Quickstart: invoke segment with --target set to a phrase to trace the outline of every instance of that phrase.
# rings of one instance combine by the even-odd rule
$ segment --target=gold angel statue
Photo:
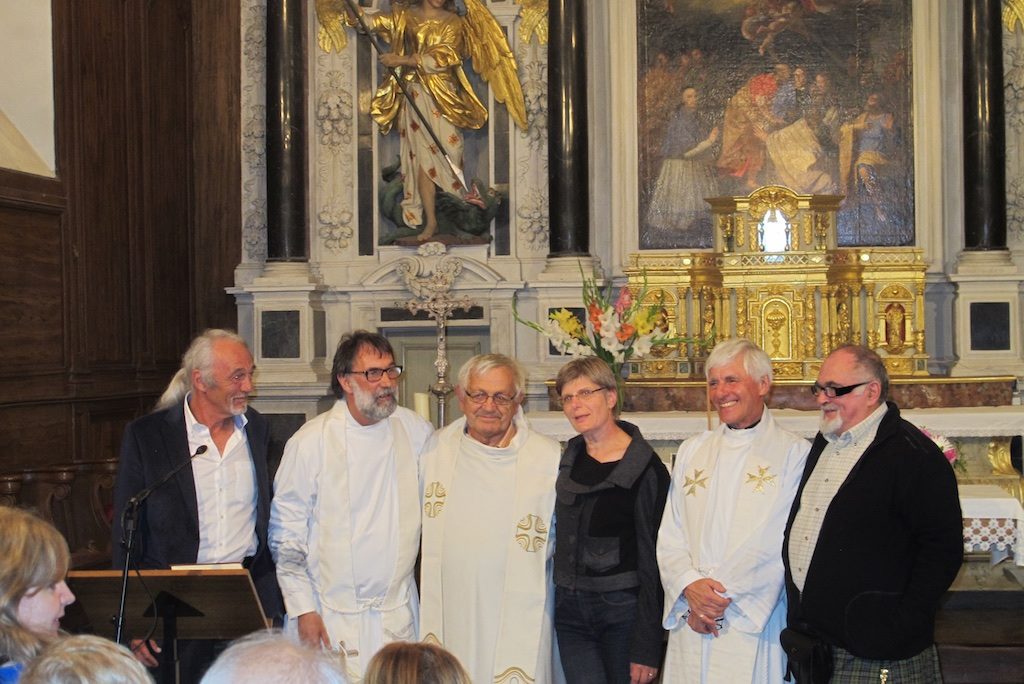
[[[388,43],[390,49],[380,53],[380,61],[389,71],[376,92],[369,111],[384,135],[397,123],[400,140],[400,162],[403,181],[402,218],[407,226],[423,226],[418,239],[424,242],[437,232],[436,197],[437,189],[473,200],[477,189],[469,190],[460,176],[463,165],[463,129],[479,129],[487,123],[488,112],[472,88],[463,69],[463,62],[470,57],[477,72],[489,83],[496,99],[505,104],[513,120],[522,130],[526,128],[525,101],[518,76],[516,61],[498,22],[480,0],[465,0],[465,16],[458,14],[454,0],[393,0],[389,11],[365,12],[349,0],[317,0],[317,11],[320,24],[319,43],[324,50],[342,50],[347,43],[345,27],[362,26]],[[411,98],[417,107],[407,107],[407,98]]]

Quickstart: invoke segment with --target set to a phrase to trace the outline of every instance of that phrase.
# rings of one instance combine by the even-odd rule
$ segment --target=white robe
[[[457,656],[475,684],[518,682],[551,683],[554,662],[551,566],[555,488],[560,452],[559,443],[531,430],[520,410],[516,417],[517,433],[507,448],[486,447],[464,434],[466,422],[463,417],[437,434],[425,450],[421,460],[423,490],[422,639],[440,643]]]
[[[393,445],[390,452],[366,454],[349,453],[349,430],[365,429],[354,422],[344,401],[337,401],[332,409],[306,423],[288,442],[276,476],[269,531],[270,547],[277,564],[277,575],[288,615],[287,630],[296,631],[298,616],[315,610],[322,616],[333,648],[345,650],[349,679],[358,681],[373,653],[389,641],[417,639],[418,602],[413,573],[420,535],[418,456],[432,431],[430,424],[411,411],[400,407],[385,422],[365,428],[375,437]],[[395,529],[381,531],[355,509],[367,483],[350,482],[350,472],[359,470],[348,462],[362,457],[379,459],[383,467],[394,473],[393,491],[385,493],[395,508],[383,517],[396,523]],[[386,534],[386,539],[357,539],[368,529]],[[368,548],[386,549],[379,555],[364,552]],[[386,481],[375,485],[387,488]]]
[[[759,423],[749,430],[730,430],[725,424],[684,442],[678,450],[672,476],[672,482],[658,537],[657,553],[665,596],[664,627],[670,631],[663,682],[782,684],[786,664],[778,636],[785,624],[784,568],[781,556],[784,528],[810,446],[809,442],[777,426],[766,408]],[[683,594],[686,585],[703,578],[714,578],[726,588],[725,596],[731,598],[719,636],[696,634],[685,621],[689,605]]]

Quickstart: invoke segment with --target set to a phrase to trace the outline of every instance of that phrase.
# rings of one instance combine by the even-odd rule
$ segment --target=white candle
[[[430,396],[426,393],[414,393],[414,411],[428,421],[431,421],[430,410]]]

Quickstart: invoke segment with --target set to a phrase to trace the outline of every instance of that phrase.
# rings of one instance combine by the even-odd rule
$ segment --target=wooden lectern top
[[[247,569],[190,569],[132,571],[128,581],[125,632],[134,639],[146,635],[154,622],[152,607],[155,599],[163,606],[174,605],[177,639],[214,639],[229,640],[270,627]],[[98,571],[70,571],[66,580],[86,615],[94,633],[113,635],[122,578],[121,570],[102,570]],[[155,638],[162,638],[163,622],[167,608],[159,608]]]

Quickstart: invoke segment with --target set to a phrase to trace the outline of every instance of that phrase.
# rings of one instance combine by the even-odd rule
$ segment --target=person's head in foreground
[[[362,684],[472,684],[468,674],[454,655],[438,645],[420,642],[392,642],[384,647],[373,656],[367,668]]]
[[[201,684],[232,684],[243,682],[250,684],[347,684],[341,655],[335,652],[309,648],[294,638],[278,630],[267,630],[248,635],[236,641],[221,654],[202,678]]]
[[[70,557],[66,541],[53,526],[27,511],[0,505],[0,621],[0,662],[9,667],[26,664],[48,643],[57,637],[65,607],[76,599],[65,583]]]
[[[41,651],[25,670],[19,684],[152,684],[152,680],[144,666],[138,662],[128,649],[107,639],[91,635],[76,635],[56,640]]]

